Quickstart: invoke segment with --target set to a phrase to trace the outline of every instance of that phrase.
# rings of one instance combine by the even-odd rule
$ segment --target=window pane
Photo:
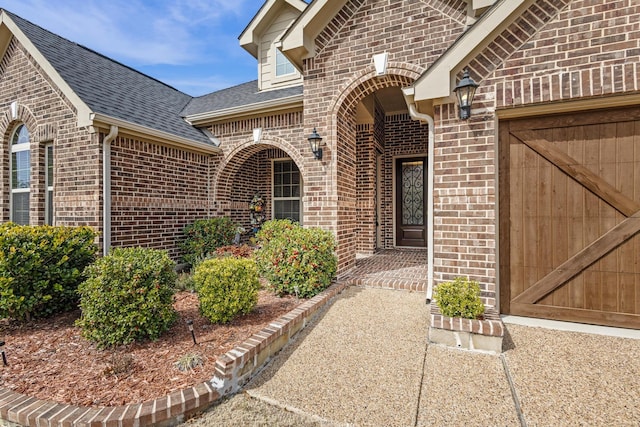
[[[45,212],[46,214],[45,223],[49,225],[53,225],[53,157],[53,145],[47,145],[45,157],[46,157],[46,191],[45,195],[46,205]]]
[[[12,153],[12,189],[23,188],[30,188],[30,174],[31,170],[30,165],[30,152],[28,151],[21,151]]]
[[[12,144],[13,145],[21,144],[30,142],[29,141],[29,134],[27,129],[25,125],[21,125],[17,128],[16,132],[13,137]]]
[[[53,186],[53,145],[48,145],[46,154],[47,160],[47,187],[49,187]]]
[[[20,193],[12,193],[12,221],[18,224],[23,225],[29,225],[29,192],[22,192]]]
[[[280,76],[294,73],[295,71],[294,67],[282,53],[279,49],[275,49],[276,53],[276,76]]]
[[[53,225],[53,191],[48,189],[47,194],[47,203],[46,224],[48,225]]]
[[[297,222],[300,222],[300,204],[299,200],[284,200],[280,201],[274,201],[274,217],[277,219],[291,219]]]

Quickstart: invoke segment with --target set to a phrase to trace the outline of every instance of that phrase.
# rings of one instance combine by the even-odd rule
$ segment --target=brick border
[[[327,289],[271,323],[271,324],[217,359],[213,380],[188,388],[175,391],[166,396],[141,403],[115,407],[83,407],[63,404],[37,399],[0,387],[0,426],[7,427],[21,426],[40,427],[136,427],[150,425],[163,426],[173,426],[206,409],[224,396],[236,392],[265,365],[301,330],[305,328],[321,309],[329,305],[350,284],[344,280],[332,285]]]
[[[432,301],[430,305],[430,323],[428,336],[430,343],[441,344],[452,347],[478,351],[487,351],[497,353],[502,353],[502,344],[505,329],[504,325],[497,310],[493,306],[486,307],[483,320],[456,318],[448,317],[441,313],[435,301]]]

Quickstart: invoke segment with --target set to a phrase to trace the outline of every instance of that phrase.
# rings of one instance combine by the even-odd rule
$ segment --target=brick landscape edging
[[[499,353],[502,351],[502,342],[504,335],[504,325],[499,314],[494,307],[486,307],[483,319],[472,319],[454,318],[442,315],[436,303],[433,300],[430,305],[430,314],[429,341],[434,343],[472,350],[488,351]]]
[[[5,427],[24,426],[39,427],[134,427],[150,425],[163,426],[173,426],[206,409],[223,396],[236,392],[294,337],[301,330],[308,325],[310,320],[349,285],[345,281],[335,284],[276,320],[244,342],[217,359],[213,379],[189,388],[175,391],[166,396],[142,403],[113,407],[83,407],[52,402],[31,397],[0,387],[0,426]]]

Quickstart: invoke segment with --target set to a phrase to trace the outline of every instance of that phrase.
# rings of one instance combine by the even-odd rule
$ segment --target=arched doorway
[[[335,112],[336,134],[336,164],[338,207],[338,236],[341,265],[350,264],[356,257],[369,255],[381,249],[404,248],[426,248],[428,239],[427,180],[430,172],[427,167],[429,125],[412,119],[401,91],[402,87],[409,86],[417,76],[412,77],[396,74],[370,78],[346,90],[336,106]]]

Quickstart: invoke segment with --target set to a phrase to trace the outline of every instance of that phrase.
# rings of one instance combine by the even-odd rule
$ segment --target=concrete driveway
[[[351,287],[286,349],[238,395],[225,401],[197,419],[187,422],[191,426],[468,426],[640,426],[640,339],[621,338],[508,324],[503,355],[473,353],[427,344],[428,312],[423,293],[367,288]]]

